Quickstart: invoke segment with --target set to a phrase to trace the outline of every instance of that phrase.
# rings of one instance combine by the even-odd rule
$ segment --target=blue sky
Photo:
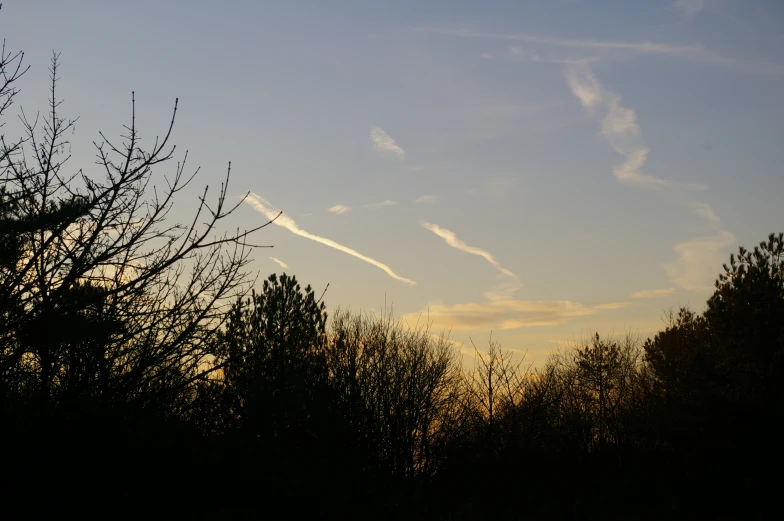
[[[783,227],[784,101],[784,2],[762,0],[425,2],[262,2],[86,1],[6,0],[0,13],[0,29],[10,49],[24,49],[30,68],[18,105],[30,111],[45,107],[47,66],[52,50],[62,53],[60,93],[66,115],[80,117],[73,140],[73,167],[91,169],[98,130],[117,137],[130,116],[130,91],[136,91],[138,123],[149,140],[165,129],[175,97],[181,101],[173,138],[193,166],[201,166],[198,184],[216,186],[232,161],[232,194],[254,193],[228,224],[248,229],[265,221],[265,215],[281,208],[287,217],[260,232],[256,240],[275,247],[257,252],[254,267],[263,275],[284,269],[321,291],[328,282],[327,305],[379,310],[387,303],[399,317],[432,321],[434,330],[447,328],[459,343],[484,345],[491,334],[507,348],[528,351],[530,361],[541,360],[555,346],[592,333],[650,332],[660,329],[664,309],[685,304],[700,310],[722,265],[739,245],[752,246]],[[186,218],[195,205],[196,187],[179,201],[176,217]]]

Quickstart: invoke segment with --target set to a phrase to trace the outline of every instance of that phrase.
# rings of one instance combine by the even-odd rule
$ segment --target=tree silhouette
[[[324,303],[317,299],[310,285],[302,289],[295,277],[283,274],[279,277],[273,273],[264,281],[261,291],[244,300],[238,300],[229,313],[225,329],[219,336],[217,359],[223,370],[223,383],[229,408],[234,416],[228,422],[237,422],[240,428],[250,430],[253,434],[276,437],[293,436],[310,428],[307,421],[326,381],[326,367],[324,357],[327,316]]]
[[[144,417],[180,417],[192,401],[195,385],[217,370],[207,347],[225,319],[230,303],[246,292],[253,280],[247,268],[252,247],[246,237],[264,224],[247,231],[218,235],[218,230],[237,206],[226,206],[229,170],[213,204],[208,202],[205,187],[192,221],[187,226],[168,221],[175,199],[196,175],[185,176],[185,160],[177,163],[169,177],[161,177],[162,188],[155,187],[154,172],[173,158],[174,147],[169,145],[178,104],[163,138],[156,139],[149,150],[143,149],[134,111],[121,144],[104,137],[97,144],[97,168],[71,170],[68,137],[76,122],[60,116],[62,101],[56,95],[60,55],[53,55],[50,68],[50,96],[45,116],[30,118],[22,111],[23,136],[16,140],[1,136],[0,158],[0,374],[3,407],[8,415],[32,418],[14,423],[22,430],[32,429],[35,436],[51,436],[66,423],[79,432],[111,428],[110,416],[123,423],[140,421]],[[20,55],[8,55],[3,49],[0,94],[2,117],[17,92],[15,84],[24,71]],[[95,411],[95,420],[84,420],[86,411]],[[118,432],[131,432],[118,425]]]
[[[701,316],[683,308],[677,315],[670,314],[670,326],[645,344],[646,359],[658,384],[657,392],[661,396],[666,429],[664,438],[677,457],[676,468],[680,479],[699,483],[693,493],[694,498],[704,498],[719,493],[730,493],[746,502],[758,503],[772,490],[770,481],[759,479],[760,474],[772,472],[782,460],[783,455],[774,433],[784,414],[782,387],[782,340],[784,332],[783,236],[772,234],[751,252],[740,247],[737,256],[733,254],[716,282],[716,290],[707,302],[707,309]],[[733,504],[740,509],[740,500]]]
[[[737,256],[731,254],[729,265],[724,265],[724,271],[716,282],[716,290],[708,301],[704,316],[710,331],[710,341],[723,363],[722,367],[734,387],[726,390],[736,400],[744,400],[767,409],[772,399],[779,404],[784,396],[780,382],[784,372],[784,234],[770,234],[767,241],[763,241],[751,252],[740,246]],[[744,396],[750,390],[753,394]]]
[[[386,508],[397,509],[402,501],[410,501],[419,486],[435,474],[442,465],[445,445],[457,422],[460,371],[455,351],[445,336],[432,337],[428,327],[411,328],[387,314],[380,317],[337,310],[333,316],[327,353],[331,384],[336,391],[339,410],[347,426],[351,446],[350,457],[354,463],[360,494],[377,495],[387,493]]]
[[[617,424],[616,420],[625,392],[629,386],[628,380],[635,368],[636,353],[629,349],[623,350],[619,343],[603,341],[597,332],[590,343],[574,352],[577,375],[577,385],[591,411],[596,429],[596,442],[600,448],[618,442]]]

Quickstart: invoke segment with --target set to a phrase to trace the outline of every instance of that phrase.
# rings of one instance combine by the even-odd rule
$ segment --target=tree
[[[680,477],[699,481],[703,485],[698,491],[708,497],[724,492],[731,493],[746,501],[760,500],[771,483],[759,477],[775,471],[783,456],[775,432],[784,415],[782,350],[784,345],[784,236],[772,234],[751,252],[740,247],[737,256],[733,254],[716,282],[716,288],[702,316],[684,309],[670,319],[669,327],[645,344],[646,361],[656,379],[666,415],[666,441],[677,457],[677,469]]]
[[[784,395],[780,377],[784,376],[784,234],[772,234],[751,252],[740,246],[737,256],[731,254],[729,265],[724,264],[724,271],[716,282],[716,290],[708,301],[704,317],[710,332],[710,341],[723,364],[721,368],[733,386],[727,390],[733,400],[745,401],[746,406],[756,404],[766,409],[777,404],[780,409]]]
[[[597,332],[589,344],[575,350],[574,355],[575,368],[577,372],[576,384],[581,392],[592,415],[596,431],[596,442],[599,447],[619,443],[618,428],[618,415],[631,387],[639,355],[639,345],[631,337],[627,337],[624,343],[602,340]]]
[[[624,413],[627,399],[631,396],[638,373],[641,350],[639,343],[632,335],[628,335],[620,342],[610,339],[602,339],[597,332],[589,341],[574,346],[569,350],[551,357],[545,370],[543,381],[549,393],[554,393],[555,398],[547,401],[560,410],[550,419],[559,423],[567,436],[579,444],[586,453],[599,449],[617,447],[622,444],[620,418]]]
[[[304,431],[313,434],[313,425],[307,424],[315,415],[314,407],[324,389],[326,374],[324,355],[327,316],[324,303],[316,297],[310,285],[302,289],[296,278],[285,274],[279,276],[272,274],[264,281],[261,291],[244,300],[238,299],[230,311],[226,325],[218,340],[217,359],[223,370],[222,382],[230,413],[229,424],[236,423],[238,427],[269,439],[300,436]]]
[[[9,157],[18,152],[23,140],[10,140],[2,130],[5,126],[4,115],[12,105],[20,90],[15,86],[30,67],[24,65],[24,53],[20,51],[15,53],[6,50],[6,43],[4,39],[0,55],[0,133],[0,165],[5,165]],[[11,194],[6,194],[6,187],[4,183],[0,188],[0,270],[5,273],[13,269],[21,253],[20,239],[10,224],[13,210],[17,203],[16,198]],[[5,286],[0,286],[0,316],[3,322],[7,322],[20,313]]]
[[[248,298],[237,299],[229,312],[224,326],[212,346],[217,366],[223,368],[202,395],[213,409],[207,411],[206,434],[215,434],[225,456],[216,471],[235,478],[252,479],[273,496],[301,504],[306,499],[331,500],[335,468],[332,403],[325,360],[326,320],[325,305],[309,286],[302,288],[295,276],[271,274],[257,293],[255,289]]]
[[[346,310],[337,310],[333,316],[327,352],[327,360],[331,384],[336,394],[338,410],[346,427],[346,453],[354,468],[353,473],[360,494],[386,494],[389,508],[397,508],[401,500],[414,497],[418,486],[427,482],[442,466],[447,441],[453,432],[459,411],[460,373],[459,361],[451,343],[442,335],[435,337],[427,327],[410,327],[388,315],[353,314]]]
[[[156,415],[175,416],[192,401],[194,384],[217,370],[207,347],[223,322],[230,303],[247,291],[253,279],[246,270],[253,245],[246,241],[249,235],[267,224],[241,232],[217,234],[235,208],[226,205],[230,165],[214,203],[209,203],[205,187],[190,225],[171,223],[167,218],[177,195],[192,181],[199,169],[189,176],[185,174],[187,154],[162,181],[163,188],[155,186],[154,172],[175,157],[170,143],[178,102],[165,134],[147,150],[142,148],[132,95],[131,120],[119,144],[101,134],[97,144],[97,168],[71,170],[68,135],[76,122],[60,116],[62,100],[57,98],[59,55],[53,55],[50,68],[50,96],[46,115],[31,119],[21,111],[24,134],[19,140],[0,139],[0,283],[0,378],[7,403],[43,418],[79,409],[155,411]],[[0,75],[0,108],[5,111],[16,93],[15,83],[24,71],[21,54],[10,56],[3,51]],[[70,399],[82,395],[77,405]]]
[[[513,506],[498,501],[498,497],[506,497],[515,493],[521,482],[514,480],[498,479],[518,472],[519,466],[529,461],[529,426],[525,402],[529,373],[527,369],[522,369],[523,359],[514,360],[512,351],[503,349],[500,344],[491,338],[487,350],[483,353],[474,346],[474,368],[462,371],[460,390],[456,395],[460,408],[456,423],[459,428],[448,440],[448,460],[444,466],[446,471],[440,478],[451,482],[451,486],[460,486],[480,475],[481,479],[471,485],[471,493],[464,496],[471,508],[481,512],[483,516],[504,518],[512,515]]]
[[[667,397],[687,403],[722,400],[717,407],[726,413],[729,407],[762,413],[779,412],[783,398],[781,382],[784,351],[784,235],[772,235],[752,251],[740,247],[737,257],[733,255],[716,282],[716,290],[707,303],[707,308],[702,316],[682,308],[677,316],[670,315],[670,326],[645,344],[646,358]]]
[[[490,340],[487,353],[481,353],[475,347],[475,366],[473,371],[467,374],[466,383],[467,387],[465,395],[469,402],[465,404],[467,410],[473,411],[475,423],[486,426],[486,432],[491,447],[499,441],[496,436],[499,430],[498,424],[514,416],[517,408],[523,399],[525,387],[525,376],[521,370],[522,360],[515,363],[512,359],[512,351],[503,351],[499,343]]]

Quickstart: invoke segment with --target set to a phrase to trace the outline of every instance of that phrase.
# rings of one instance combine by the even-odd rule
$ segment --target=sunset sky
[[[586,337],[590,332],[650,334],[663,326],[663,311],[684,304],[701,311],[722,265],[740,244],[749,247],[784,228],[784,2],[755,0],[349,1],[93,1],[5,0],[0,13],[0,28],[8,50],[24,50],[29,69],[14,110],[45,111],[48,93],[47,66],[53,50],[62,53],[59,88],[64,116],[79,117],[72,140],[71,169],[95,170],[93,144],[100,131],[117,138],[130,120],[131,90],[136,92],[138,124],[148,145],[165,130],[176,97],[180,101],[173,141],[200,173],[171,216],[185,220],[195,206],[197,187],[217,189],[232,161],[231,194],[251,194],[227,224],[250,229],[281,210],[285,214],[254,239],[275,248],[257,250],[253,267],[262,274],[286,271],[325,295],[327,306],[380,311],[386,305],[411,322],[429,322],[465,346],[484,346],[491,337],[539,362],[556,346]]]

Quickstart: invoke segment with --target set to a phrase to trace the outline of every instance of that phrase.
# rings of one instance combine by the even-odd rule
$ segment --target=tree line
[[[214,197],[205,187],[190,223],[172,223],[168,217],[176,198],[197,174],[186,169],[187,152],[177,163],[170,141],[178,104],[164,133],[144,150],[134,112],[118,141],[101,133],[95,144],[96,164],[85,171],[71,166],[68,138],[76,122],[63,117],[57,91],[59,60],[54,54],[50,66],[50,95],[45,111],[34,118],[20,112],[21,136],[0,135],[0,437],[6,511],[34,517],[42,511],[86,510],[105,503],[112,512],[159,512],[163,507],[185,518],[282,519],[303,517],[416,519],[749,518],[771,506],[780,486],[784,321],[784,234],[772,234],[756,248],[731,255],[702,314],[685,308],[669,313],[667,327],[652,338],[595,336],[552,354],[541,368],[525,366],[495,342],[477,352],[474,368],[466,368],[454,343],[426,325],[411,327],[388,314],[375,315],[338,309],[328,318],[323,297],[288,274],[271,275],[259,285],[248,268],[258,227],[232,233],[220,232],[235,208],[227,203],[229,173]],[[25,73],[24,54],[5,50],[0,55],[0,124],[5,124]],[[75,481],[103,485],[76,493],[66,492]],[[41,502],[25,499],[48,488],[61,491]]]

